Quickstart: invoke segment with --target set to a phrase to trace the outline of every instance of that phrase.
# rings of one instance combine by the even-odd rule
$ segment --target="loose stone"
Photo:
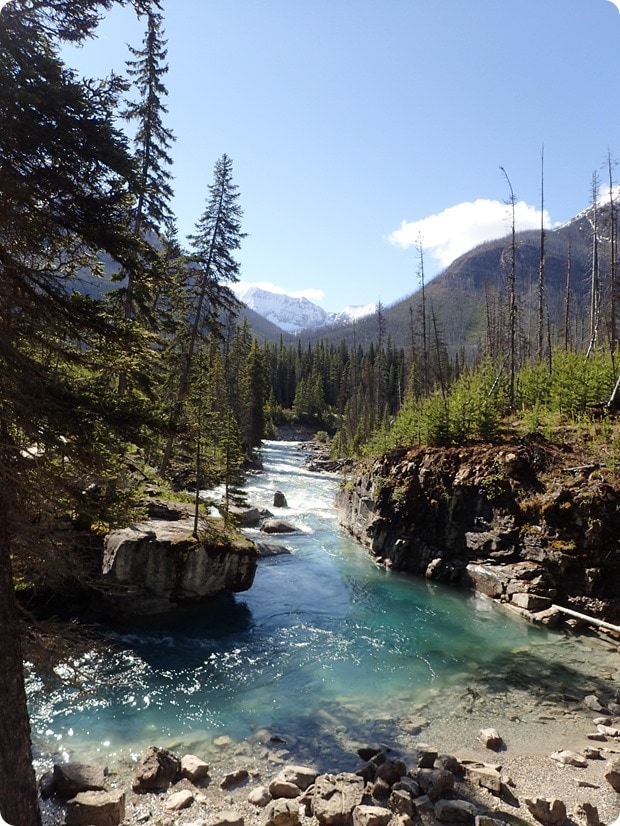
[[[473,823],[478,811],[474,805],[468,802],[460,800],[449,800],[441,799],[436,802],[434,810],[436,819],[442,822],[460,822]]]
[[[587,760],[575,752],[568,750],[564,750],[552,753],[551,758],[564,765],[570,765],[583,768],[587,767]]]
[[[479,730],[478,738],[483,745],[487,748],[496,751],[500,749],[504,746],[504,741],[496,729],[492,728],[487,728]]]
[[[534,800],[526,798],[524,802],[533,817],[545,826],[564,826],[567,821],[567,817],[565,804],[561,801],[556,799],[551,800],[542,799],[538,798]]]
[[[192,792],[186,789],[171,794],[166,801],[165,805],[165,809],[169,811],[179,811],[189,807],[194,801],[194,796]]]
[[[125,819],[125,794],[122,790],[104,791],[82,791],[67,803],[66,826],[118,826]]]

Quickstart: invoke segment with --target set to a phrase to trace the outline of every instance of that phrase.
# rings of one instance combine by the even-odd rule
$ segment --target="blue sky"
[[[304,294],[328,310],[378,301],[387,306],[417,289],[418,254],[413,243],[422,235],[427,278],[441,270],[456,256],[478,242],[508,232],[507,187],[499,166],[506,168],[519,202],[519,226],[539,227],[541,149],[544,145],[546,224],[565,222],[588,205],[593,171],[607,181],[606,158],[620,159],[620,118],[616,104],[620,70],[620,12],[609,0],[164,0],[165,28],[168,45],[168,125],[174,132],[174,206],[182,239],[189,234],[203,209],[215,161],[225,152],[231,157],[248,235],[239,254],[244,282],[267,283],[291,294]],[[129,9],[116,9],[101,24],[98,38],[67,58],[80,72],[94,76],[124,69],[128,44],[141,45],[142,25]]]

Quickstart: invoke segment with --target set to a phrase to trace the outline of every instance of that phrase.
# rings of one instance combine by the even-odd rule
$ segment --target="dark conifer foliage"
[[[159,470],[163,475],[168,467],[183,403],[188,391],[194,357],[198,349],[201,337],[219,330],[221,317],[239,306],[228,284],[237,281],[239,276],[239,264],[234,256],[245,236],[241,229],[242,210],[240,205],[238,188],[233,180],[231,158],[225,154],[216,162],[205,210],[196,225],[196,232],[189,238],[193,252],[189,259],[191,268],[190,302],[190,314],[186,348],[180,365],[177,391],[170,415],[168,438]]]
[[[122,406],[109,394],[109,372],[124,350],[140,346],[131,329],[117,326],[98,305],[75,292],[82,271],[97,271],[102,251],[130,273],[142,262],[145,253],[139,241],[128,232],[126,217],[135,180],[134,169],[125,138],[113,126],[122,84],[114,77],[102,82],[82,82],[58,60],[56,43],[63,40],[79,41],[90,35],[102,9],[110,7],[108,2],[46,2],[4,8],[0,30],[0,490],[0,637],[0,695],[3,705],[0,758],[0,809],[9,822],[32,826],[40,822],[31,761],[16,604],[13,591],[13,568],[21,562],[20,534],[29,517],[41,519],[51,501],[68,502],[80,492],[67,473],[71,466],[77,480],[81,468],[103,468],[114,440],[110,434],[126,419]]]
[[[175,139],[172,131],[164,125],[164,118],[168,110],[163,101],[167,94],[164,77],[168,70],[166,42],[163,37],[163,19],[161,14],[150,9],[146,12],[147,26],[142,49],[129,47],[134,59],[127,62],[128,73],[138,97],[127,105],[124,115],[127,120],[136,124],[134,143],[138,168],[137,197],[134,213],[134,227],[137,235],[152,233],[159,238],[162,234],[162,229],[172,218],[170,202],[173,193],[171,183],[172,178],[170,148]]]

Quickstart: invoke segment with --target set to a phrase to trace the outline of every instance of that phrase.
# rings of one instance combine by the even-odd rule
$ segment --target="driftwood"
[[[569,473],[573,474],[582,473],[590,473],[600,468],[600,463],[591,463],[593,464],[588,464],[566,468],[562,469],[564,473]]]
[[[620,634],[620,626],[595,618],[565,607],[554,604],[551,607],[561,612],[591,624],[607,629]]]

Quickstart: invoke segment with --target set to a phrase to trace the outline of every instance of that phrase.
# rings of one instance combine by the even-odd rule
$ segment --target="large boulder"
[[[364,780],[357,775],[349,773],[342,773],[337,775],[327,774],[320,776],[316,779],[312,801],[312,812],[322,826],[351,826],[353,818],[353,812],[357,806],[361,805],[364,791]]]
[[[297,531],[297,528],[293,525],[285,520],[271,518],[265,520],[260,530],[266,533],[292,533]]]
[[[299,803],[295,800],[282,798],[274,800],[267,804],[265,811],[265,826],[299,826],[301,820]]]
[[[138,793],[145,793],[167,790],[181,770],[181,763],[175,755],[166,749],[151,746],[147,750],[135,770],[132,783],[133,790]]]
[[[68,826],[119,826],[125,818],[125,794],[123,790],[101,791],[91,791],[79,792],[75,797],[68,801],[65,822]]]
[[[69,799],[82,792],[103,790],[105,785],[105,773],[103,767],[73,762],[75,763],[55,764],[53,770],[54,789],[61,798]]]
[[[165,612],[178,603],[197,601],[222,591],[243,591],[251,587],[255,574],[258,554],[252,542],[242,540],[232,545],[212,545],[193,536],[193,519],[181,519],[173,522],[160,520],[145,522],[111,532],[104,541],[103,578],[115,586],[121,585],[127,589],[127,596],[115,598],[112,607],[126,613],[152,613]]]

